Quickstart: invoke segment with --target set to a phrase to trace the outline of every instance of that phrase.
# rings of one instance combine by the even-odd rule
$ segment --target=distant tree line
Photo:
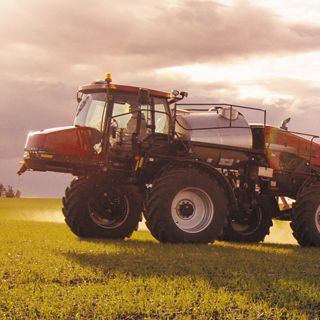
[[[0,198],[20,198],[21,196],[21,191],[19,190],[14,191],[13,187],[10,185],[9,184],[6,188],[3,184],[0,184]]]

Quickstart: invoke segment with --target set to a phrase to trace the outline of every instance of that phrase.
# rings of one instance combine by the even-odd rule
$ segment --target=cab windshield
[[[106,100],[106,93],[93,93],[91,94],[84,94],[78,106],[74,123],[75,127],[76,126],[90,127],[96,129],[101,132],[103,132],[105,115],[107,105]]]

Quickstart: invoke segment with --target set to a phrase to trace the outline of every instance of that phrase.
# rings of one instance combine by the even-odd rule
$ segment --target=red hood
[[[78,127],[71,126],[65,127],[52,128],[39,131],[29,132],[25,146],[25,151],[43,151],[54,154],[76,156],[82,157],[83,156],[89,156],[94,154],[93,146],[101,141],[101,133],[95,129],[87,127]]]

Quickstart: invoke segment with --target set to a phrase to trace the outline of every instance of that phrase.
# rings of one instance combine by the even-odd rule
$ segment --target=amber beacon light
[[[104,78],[107,83],[111,83],[112,81],[112,74],[110,73],[105,73]]]

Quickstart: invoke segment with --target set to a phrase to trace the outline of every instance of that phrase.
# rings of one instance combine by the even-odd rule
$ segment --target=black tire
[[[224,191],[214,176],[195,168],[182,168],[180,169],[172,169],[164,172],[153,184],[146,202],[146,210],[145,214],[147,226],[154,237],[161,242],[180,243],[206,243],[213,242],[221,233],[228,214],[228,201]]]
[[[264,241],[265,236],[269,234],[270,228],[273,224],[272,219],[272,211],[277,205],[276,201],[274,197],[264,196],[261,195],[258,200],[258,204],[252,209],[252,214],[244,220],[237,217],[237,213],[230,214],[227,225],[224,228],[222,236],[221,235],[220,240],[233,242],[250,243],[256,243]]]
[[[63,213],[67,224],[73,233],[80,237],[87,238],[104,238],[123,239],[131,236],[132,232],[137,229],[139,221],[141,221],[141,205],[135,193],[123,187],[111,187],[110,183],[93,178],[80,177],[80,178],[73,180],[65,192],[65,196],[63,199]]]
[[[296,201],[293,208],[292,221],[290,225],[293,231],[293,235],[299,244],[306,247],[315,246],[320,247],[320,180],[315,180],[308,183],[299,191]]]

